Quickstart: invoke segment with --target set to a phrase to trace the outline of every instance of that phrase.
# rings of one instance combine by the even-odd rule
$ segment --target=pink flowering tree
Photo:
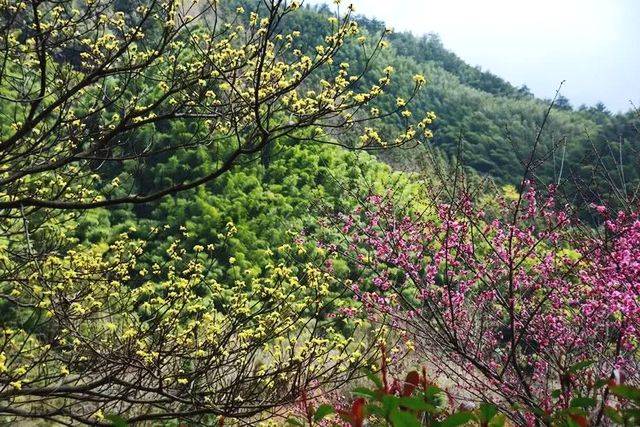
[[[409,339],[408,350],[415,348],[416,354],[437,376],[455,384],[451,391],[465,402],[488,401],[496,404],[519,425],[547,425],[558,412],[575,417],[579,423],[601,423],[607,405],[616,405],[606,385],[608,378],[637,385],[640,308],[640,221],[637,210],[612,214],[604,206],[592,206],[604,224],[599,229],[582,225],[556,198],[554,186],[541,191],[524,181],[522,193],[497,196],[489,202],[473,197],[469,186],[459,185],[445,197],[435,194],[408,204],[392,193],[368,195],[354,212],[331,215],[332,221],[344,238],[344,244],[333,247],[336,256],[348,259],[358,275],[350,284],[357,308],[373,322],[384,322]]]

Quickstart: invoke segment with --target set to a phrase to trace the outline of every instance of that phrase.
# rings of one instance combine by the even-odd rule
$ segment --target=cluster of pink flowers
[[[640,320],[640,246],[640,220],[637,212],[628,213],[620,212],[613,218],[609,218],[606,209],[599,205],[598,210],[605,218],[605,237],[599,241],[592,242],[591,246],[595,248],[592,255],[593,262],[581,272],[580,279],[589,286],[587,302],[582,307],[584,315],[599,322],[612,322],[620,333],[621,344],[626,350],[631,351],[637,347],[640,334],[639,324]]]
[[[630,381],[637,380],[638,362],[635,356],[640,340],[640,223],[637,212],[610,215],[605,207],[593,207],[605,224],[601,227],[587,227],[570,218],[568,205],[558,207],[553,186],[542,194],[528,184],[519,199],[500,199],[486,206],[480,206],[465,193],[445,202],[434,201],[421,211],[408,212],[392,193],[371,196],[354,213],[338,215],[333,219],[348,243],[333,250],[351,261],[361,277],[352,289],[364,312],[377,321],[384,318],[412,334],[418,352],[471,397],[489,399],[508,406],[515,403],[549,412],[567,406],[572,397],[589,389],[597,379],[607,378],[621,368]]]

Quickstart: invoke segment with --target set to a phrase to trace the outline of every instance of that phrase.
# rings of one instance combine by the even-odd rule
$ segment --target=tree
[[[555,105],[558,109],[571,111],[573,108],[571,104],[569,99],[564,96],[560,95],[561,96],[558,96],[556,100]]]
[[[580,222],[569,207],[558,202],[555,185],[542,192],[525,180],[520,193],[511,187],[495,197],[479,196],[486,188],[472,185],[456,170],[442,177],[454,179],[450,187],[437,179],[435,185],[425,184],[425,197],[407,203],[392,193],[369,194],[354,211],[333,216],[336,228],[345,235],[345,243],[335,249],[336,256],[350,260],[359,280],[351,285],[358,310],[368,314],[373,322],[384,322],[407,336],[418,356],[429,362],[441,376],[457,385],[472,402],[493,402],[518,425],[550,425],[555,416],[564,416],[587,401],[579,416],[599,426],[611,395],[606,379],[637,386],[640,381],[638,357],[638,326],[640,222],[637,205],[627,205],[625,211],[612,211],[603,205],[591,207],[605,224],[598,230]]]
[[[271,266],[258,276],[240,274],[232,287],[224,288],[208,273],[217,266],[212,252],[226,246],[236,227],[231,223],[206,245],[185,246],[181,240],[172,240],[162,260],[147,253],[148,244],[163,238],[161,229],[152,229],[147,236],[133,239],[134,229],[110,241],[80,242],[74,234],[94,209],[146,203],[214,181],[241,163],[254,160],[277,140],[286,137],[295,143],[318,142],[367,149],[406,144],[427,135],[431,114],[410,123],[398,136],[384,135],[365,123],[401,113],[425,79],[416,75],[413,91],[392,110],[372,113],[366,106],[389,86],[393,70],[387,67],[373,87],[362,84],[384,43],[385,33],[363,49],[365,67],[351,75],[348,63],[333,64],[335,56],[348,39],[362,37],[349,14],[333,17],[323,43],[312,49],[297,44],[299,31],[282,32],[283,23],[300,7],[297,1],[255,2],[255,9],[231,8],[219,2],[76,0],[1,2],[0,139],[0,290],[3,320],[0,347],[0,413],[8,419],[42,419],[62,423],[110,424],[109,415],[135,422],[175,418],[201,422],[211,416],[249,418],[266,413],[321,385],[331,387],[350,377],[367,356],[366,344],[340,333],[323,313],[332,303],[326,292],[333,279],[321,269],[322,257],[304,259],[305,248],[297,246],[287,260]],[[191,153],[196,160],[203,149],[213,160],[183,175],[155,176],[153,181],[139,180],[164,170],[157,165],[176,153]],[[359,137],[355,143],[334,138],[341,132]]]
[[[381,93],[390,80],[390,72],[380,76],[379,86],[363,88],[360,80],[370,67],[355,75],[349,75],[349,64],[331,64],[346,40],[358,36],[359,28],[349,16],[331,18],[331,31],[311,53],[295,43],[300,31],[280,33],[281,22],[298,8],[298,2],[279,0],[257,5],[255,11],[227,11],[215,2],[148,1],[127,13],[115,10],[111,0],[101,0],[78,6],[73,2],[23,2],[4,4],[2,88],[3,131],[0,149],[3,155],[0,186],[4,195],[0,209],[34,208],[83,209],[127,203],[144,203],[214,180],[241,160],[255,156],[275,140],[284,136],[329,142],[323,132],[302,136],[300,130],[312,128],[349,129],[372,118],[363,107]],[[111,183],[98,181],[95,175],[98,168],[133,166],[138,171],[146,169],[159,156],[175,150],[188,150],[203,146],[216,154],[218,165],[203,176],[193,176],[165,188],[119,193],[111,190]],[[170,129],[175,122],[185,122],[191,139],[177,143],[153,140],[154,128]],[[418,136],[411,125],[398,139],[391,139],[388,145],[402,145]],[[379,148],[382,139],[365,132],[360,148]],[[328,67],[333,77],[312,84],[312,76]],[[379,39],[362,63],[368,64],[378,53],[383,42]]]
[[[77,246],[65,254],[35,255],[18,266],[3,258],[2,308],[14,311],[15,319],[4,319],[0,355],[0,412],[5,420],[40,419],[64,423],[109,424],[109,417],[117,416],[131,423],[176,418],[199,423],[217,417],[237,418],[268,417],[273,409],[297,399],[303,390],[310,394],[319,386],[334,388],[354,374],[346,367],[360,365],[368,350],[364,342],[350,339],[336,329],[335,322],[320,315],[333,300],[328,295],[331,278],[313,265],[277,264],[267,269],[266,273],[255,278],[245,273],[228,289],[206,273],[216,264],[212,252],[224,247],[235,231],[231,224],[222,239],[206,246],[185,247],[178,239],[171,244],[163,263],[142,263],[148,242],[123,234],[110,245]],[[153,230],[147,241],[163,238],[161,230]],[[10,274],[18,272],[29,279],[22,280]]]

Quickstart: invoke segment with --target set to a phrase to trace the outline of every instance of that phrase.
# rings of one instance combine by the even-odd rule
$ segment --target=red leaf
[[[349,423],[351,427],[363,427],[364,423],[364,408],[366,403],[365,399],[361,397],[354,400],[351,407],[348,411],[342,410],[338,410],[337,412],[339,416]]]
[[[420,374],[416,371],[412,371],[407,374],[405,381],[404,387],[402,391],[402,396],[411,396],[417,387],[420,383]]]
[[[363,427],[364,421],[364,408],[366,403],[364,398],[357,398],[353,403],[351,408],[352,426],[355,427]]]
[[[588,421],[586,418],[586,417],[579,415],[571,414],[570,417],[573,421],[581,427],[588,427]]]

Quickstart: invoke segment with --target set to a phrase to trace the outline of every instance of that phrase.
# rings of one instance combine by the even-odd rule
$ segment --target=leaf
[[[562,390],[558,389],[556,389],[552,391],[551,396],[556,399],[560,397],[562,393]]]
[[[304,424],[302,422],[295,418],[288,418],[287,420],[287,424],[292,426],[303,427],[304,427]]]
[[[496,407],[494,405],[486,403],[482,403],[480,406],[479,410],[481,417],[481,421],[485,422],[485,423],[490,421],[497,413],[498,411]]]
[[[547,415],[547,413],[541,408],[536,406],[532,406],[531,409],[532,412],[537,415],[541,417],[546,417]]]
[[[123,418],[117,415],[113,414],[111,415],[107,415],[105,418],[111,422],[111,426],[114,427],[127,427],[128,425],[127,421]]]
[[[612,393],[619,397],[625,398],[633,401],[640,404],[640,389],[624,385],[617,385],[610,387]]]
[[[570,407],[556,412],[555,415],[558,416],[568,418],[572,416],[573,415],[585,416],[587,415],[587,411],[580,407]]]
[[[572,400],[570,406],[572,407],[587,408],[594,407],[597,403],[595,399],[587,397],[577,397],[573,399]]]
[[[427,398],[431,398],[434,397],[440,393],[441,393],[442,390],[436,386],[430,385],[424,393]]]
[[[448,417],[443,421],[437,424],[440,427],[454,427],[463,425],[475,419],[475,416],[471,412],[465,411],[461,411],[453,414]]]
[[[600,388],[608,384],[609,380],[600,379],[595,382],[594,386],[599,389]]]
[[[353,390],[352,394],[356,396],[367,397],[373,399],[377,398],[376,397],[376,392],[372,390],[368,389],[364,387],[358,387]]]
[[[401,411],[395,408],[391,411],[390,420],[393,427],[420,427],[421,425],[414,415],[408,412]]]
[[[382,398],[382,406],[385,413],[386,414],[390,414],[392,410],[397,408],[398,407],[399,399],[398,397],[391,395],[383,395]]]
[[[640,409],[625,409],[627,410],[623,410],[623,414],[626,419],[634,421],[636,424],[634,425],[636,425],[640,424],[638,421],[640,421]]]
[[[488,424],[489,427],[504,427],[504,426],[506,422],[506,417],[504,414],[498,413],[500,414],[495,415]]]
[[[418,397],[403,397],[405,396],[399,398],[399,406],[407,408],[413,410],[422,411],[435,412],[436,408],[432,405],[426,402],[422,398]]]
[[[604,411],[605,415],[610,419],[616,423],[618,424],[622,424],[624,420],[620,413],[617,410],[610,406],[605,406]]]
[[[568,372],[573,374],[578,372],[592,365],[593,365],[594,361],[592,360],[585,360],[575,364],[570,367],[569,366]]]
[[[314,414],[314,421],[319,421],[331,414],[335,413],[335,409],[330,405],[326,404],[323,404],[318,407]]]
[[[420,383],[420,374],[416,371],[412,371],[407,374],[402,392],[402,396],[408,396],[412,395],[414,391]]]
[[[383,418],[385,417],[385,413],[383,409],[379,406],[375,405],[367,405],[366,408],[366,412],[369,414],[375,415],[380,417]]]
[[[576,426],[581,427],[588,427],[588,421],[586,417],[582,415],[573,415],[573,414],[569,416],[569,418]]]

